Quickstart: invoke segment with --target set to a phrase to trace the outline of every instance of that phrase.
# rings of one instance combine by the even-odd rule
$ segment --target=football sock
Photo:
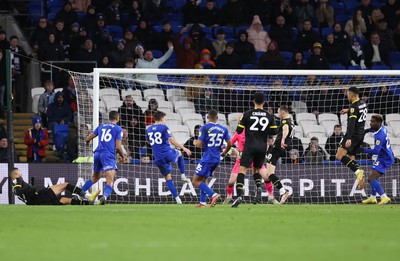
[[[372,187],[372,184],[371,187],[371,197],[376,197],[376,192],[375,188]]]
[[[82,191],[86,192],[94,183],[90,178],[89,180],[87,180],[81,189]]]
[[[356,172],[360,167],[355,161],[346,156],[343,156],[341,160],[341,161],[343,164],[354,172]]]
[[[199,186],[200,191],[204,191],[204,193],[210,197],[212,197],[215,193],[206,183],[202,182]]]
[[[78,187],[74,186],[70,184],[67,184],[66,189],[68,191],[72,193],[78,194],[79,196],[84,197],[85,197],[85,195],[86,193],[82,191],[82,189]]]
[[[201,203],[205,205],[206,203],[206,196],[207,196],[205,192],[204,191],[200,189],[200,203]]]
[[[109,196],[112,192],[112,187],[110,185],[106,184],[104,192],[104,197],[106,198],[110,197]]]
[[[374,181],[370,182],[371,186],[378,194],[382,196],[384,193],[385,195],[385,193],[379,181],[377,180],[372,180]]]
[[[89,201],[87,200],[85,200],[73,198],[71,200],[71,205],[89,205]]]
[[[183,156],[179,156],[181,157],[178,157],[178,159],[177,163],[181,174],[185,174],[185,167],[184,160]]]
[[[173,198],[174,198],[178,197],[178,193],[176,188],[172,180],[166,180],[166,183],[168,188],[172,194]]]
[[[232,185],[233,186],[227,185],[226,189],[227,193],[227,197],[232,197],[234,189],[234,186]]]
[[[259,173],[255,173],[254,175],[253,173],[253,178],[257,188],[260,188],[261,187],[262,179],[261,175]]]
[[[238,197],[241,197],[242,195],[243,188],[244,184],[245,176],[243,173],[239,173],[237,178],[236,187],[236,192]]]
[[[265,182],[264,185],[268,193],[268,196],[273,196],[273,185],[271,181],[267,181],[269,182]]]
[[[279,179],[275,174],[271,174],[269,177],[270,180],[276,188],[280,190],[283,187]]]

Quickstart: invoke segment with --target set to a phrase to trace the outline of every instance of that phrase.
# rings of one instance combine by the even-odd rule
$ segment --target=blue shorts
[[[384,174],[386,171],[392,164],[391,164],[388,166],[385,164],[379,161],[375,161],[372,166],[371,169],[376,171],[382,174]]]
[[[207,178],[211,176],[216,168],[219,164],[219,162],[211,163],[200,161],[196,167],[195,174],[202,177]]]
[[[93,170],[96,172],[103,172],[111,170],[116,170],[118,169],[116,163],[116,156],[114,153],[106,152],[95,152],[94,155],[94,163]]]
[[[179,155],[179,151],[175,149],[171,149],[171,150],[167,155],[165,158],[158,160],[155,161],[156,166],[158,167],[162,175],[165,176],[171,173],[173,169],[170,163],[176,163],[178,159]]]

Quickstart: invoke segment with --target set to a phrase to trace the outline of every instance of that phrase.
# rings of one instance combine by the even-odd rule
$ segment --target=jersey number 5
[[[102,134],[100,140],[105,142],[109,142],[112,138],[112,136],[110,132],[111,132],[111,129],[102,129]]]
[[[267,117],[262,117],[260,118],[255,116],[251,116],[250,119],[254,120],[254,123],[251,125],[250,130],[254,131],[258,131],[259,129],[260,128],[256,125],[260,124],[262,128],[261,127],[261,131],[266,131],[264,130],[268,127],[269,121]]]

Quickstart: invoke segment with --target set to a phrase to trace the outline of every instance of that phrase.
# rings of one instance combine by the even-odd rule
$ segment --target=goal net
[[[365,115],[367,128],[372,115],[378,113],[384,115],[385,125],[389,132],[392,148],[396,156],[400,156],[400,116],[399,111],[400,71],[316,71],[212,70],[143,69],[96,69],[92,74],[71,73],[76,84],[79,110],[79,156],[81,162],[87,159],[88,163],[79,163],[79,176],[85,179],[89,178],[92,172],[93,148],[97,147],[96,138],[93,144],[85,145],[85,138],[94,128],[108,120],[108,113],[113,110],[119,110],[121,119],[120,124],[125,130],[123,145],[129,156],[129,162],[120,162],[113,193],[110,199],[111,203],[165,203],[174,202],[163,178],[153,162],[152,151],[145,139],[145,128],[154,121],[153,113],[156,109],[167,113],[166,122],[175,139],[193,151],[192,158],[185,155],[186,163],[186,175],[192,178],[197,162],[201,157],[201,150],[193,148],[193,139],[197,138],[195,128],[205,124],[207,111],[216,108],[219,112],[219,122],[227,127],[233,136],[241,113],[253,107],[252,99],[255,92],[265,92],[266,102],[265,108],[275,115],[280,105],[288,105],[295,124],[294,141],[288,150],[287,155],[280,160],[276,170],[276,174],[291,194],[288,203],[359,203],[371,192],[368,184],[365,190],[357,190],[354,173],[335,160],[335,153],[342,134],[346,132],[347,116],[338,113],[349,105],[345,91],[351,86],[359,87],[361,98],[367,102],[369,111]],[[236,159],[234,154],[225,158],[209,180],[209,185],[224,198],[226,194],[226,187],[231,171]],[[396,162],[381,179],[382,186],[394,202],[399,202],[399,166]],[[198,201],[199,191],[190,184],[182,184],[177,166],[173,169],[172,176],[184,203],[194,203]],[[244,191],[246,203],[252,202],[255,186],[250,171],[246,176]],[[355,157],[361,166],[368,173],[374,158],[366,154],[360,154]],[[374,147],[374,140],[371,132],[365,136],[363,146]],[[104,189],[106,179],[102,178],[98,184],[100,189]],[[267,201],[267,194],[264,190],[263,201]],[[279,197],[278,193],[275,189],[275,197]]]

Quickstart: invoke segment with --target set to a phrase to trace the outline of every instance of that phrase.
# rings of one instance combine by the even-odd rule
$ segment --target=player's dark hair
[[[289,109],[287,105],[281,105],[279,108],[279,110],[283,111],[287,113],[289,113]]]
[[[208,113],[208,118],[212,120],[216,120],[218,117],[218,111],[214,109],[211,109]]]
[[[112,121],[116,120],[118,118],[119,114],[117,111],[110,111],[109,114],[109,120]]]
[[[254,94],[254,101],[256,104],[260,104],[259,105],[264,103],[265,97],[264,93],[262,92],[258,92]]]
[[[372,115],[374,116],[370,117],[379,123],[382,124],[383,122],[383,116],[379,114],[375,114],[377,115]]]
[[[15,171],[19,169],[15,167],[14,167],[12,168],[11,168],[9,172],[9,176]]]
[[[342,130],[342,125],[338,124],[336,124],[335,126],[334,124],[334,129],[337,128],[341,128]]]
[[[357,95],[359,95],[359,91],[357,87],[353,86],[351,87],[347,90]]]
[[[164,117],[167,115],[163,112],[161,111],[156,111],[154,114],[155,121],[159,121]]]

